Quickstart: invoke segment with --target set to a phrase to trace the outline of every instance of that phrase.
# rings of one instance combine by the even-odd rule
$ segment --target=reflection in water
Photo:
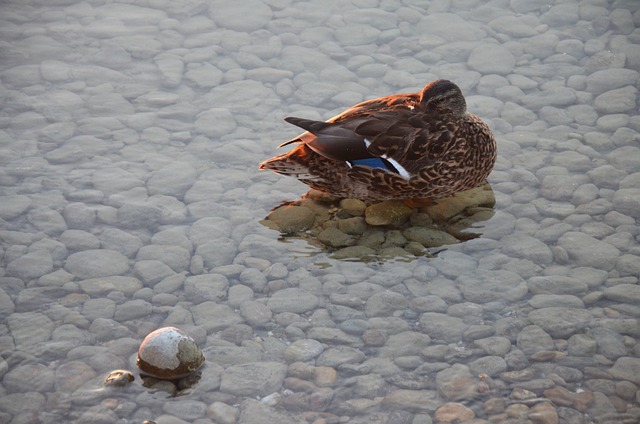
[[[333,258],[363,261],[398,258],[411,259],[420,256],[433,256],[444,246],[479,237],[481,233],[482,223],[494,215],[495,198],[490,185],[486,184],[434,202],[423,202],[421,206],[416,203],[393,200],[368,204],[360,200],[328,198],[319,192],[311,191],[299,200],[286,203],[276,208],[262,221],[263,225],[281,232],[284,240],[295,238],[304,239],[311,245],[330,252]]]

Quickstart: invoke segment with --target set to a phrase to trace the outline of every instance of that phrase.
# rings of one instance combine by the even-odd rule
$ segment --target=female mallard
[[[489,176],[496,159],[496,142],[488,126],[478,117],[466,112],[466,102],[458,86],[447,80],[438,80],[428,84],[420,93],[407,93],[378,98],[360,103],[326,122],[290,117],[286,121],[304,129],[304,133],[278,146],[299,143],[291,152],[268,159],[260,164],[260,169],[270,169],[279,174],[294,176],[307,185],[336,197],[367,200],[406,199],[437,199],[478,186]]]

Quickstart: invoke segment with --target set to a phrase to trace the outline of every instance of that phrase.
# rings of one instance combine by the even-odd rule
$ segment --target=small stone
[[[303,206],[283,206],[276,209],[268,215],[266,219],[276,223],[281,232],[286,233],[294,233],[306,230],[312,227],[315,220],[315,215],[311,209]]]
[[[366,208],[365,213],[365,219],[367,224],[374,226],[398,225],[406,221],[413,211],[413,209],[406,205],[404,202],[395,200],[390,200],[374,204]]]
[[[563,387],[558,386],[545,390],[543,393],[545,397],[552,401],[555,405],[562,406],[571,407],[574,403],[576,394]]]
[[[321,354],[324,350],[324,348],[320,342],[310,339],[302,339],[294,342],[284,350],[284,357],[289,363],[296,362],[304,362],[312,359]]]
[[[578,392],[575,397],[574,406],[578,411],[585,413],[591,406],[594,402],[594,396],[593,392],[589,391],[584,391],[582,392]]]
[[[575,260],[578,266],[593,267],[599,269],[610,270],[615,266],[615,262],[620,253],[618,249],[612,245],[583,233],[575,232],[567,232],[558,239],[558,245],[566,250],[571,259]]]
[[[319,366],[314,368],[313,375],[313,382],[317,385],[321,387],[330,386],[334,385],[337,379],[338,374],[335,368],[324,366]]]
[[[305,290],[297,288],[285,288],[274,293],[268,300],[267,305],[274,313],[290,312],[297,313],[302,313],[313,310],[318,305],[319,299],[313,294]]]
[[[640,368],[640,358],[630,357],[627,356],[618,358],[613,366],[609,371],[612,376],[619,379],[626,380],[630,381],[636,384],[640,384],[640,374],[637,372]]]
[[[438,408],[435,412],[435,417],[438,422],[445,423],[458,423],[467,421],[472,419],[475,417],[475,413],[469,408],[464,405],[464,404],[456,402],[448,402]]]
[[[216,423],[225,424],[237,424],[240,412],[238,408],[227,404],[222,402],[213,402],[208,409],[209,415],[214,419]]]
[[[107,386],[111,386],[118,387],[125,386],[134,381],[135,377],[130,371],[126,370],[114,370],[109,373],[105,380],[104,385]]]
[[[435,391],[423,390],[414,390],[398,389],[400,390],[395,390],[385,396],[382,402],[382,405],[391,409],[397,409],[410,411],[416,413],[434,412],[440,403],[437,398],[437,394]]]
[[[194,340],[183,331],[175,327],[164,327],[150,333],[143,341],[138,351],[137,364],[144,373],[160,379],[174,380],[188,376],[199,369],[204,362],[203,353]]]
[[[537,309],[530,312],[528,316],[531,321],[542,328],[550,335],[555,338],[566,338],[586,327],[590,325],[592,314],[588,310],[584,309],[557,307],[546,307],[548,308]]]
[[[79,252],[72,254],[68,257],[64,266],[65,270],[77,277],[81,279],[85,279],[103,277],[123,274],[129,270],[129,266],[128,259],[120,253],[114,250],[100,249],[93,249]]]
[[[366,205],[363,201],[356,199],[342,199],[340,202],[340,207],[342,210],[350,215],[355,217],[364,215],[366,207]]]
[[[410,227],[403,231],[403,235],[408,239],[419,243],[425,247],[439,247],[445,245],[456,244],[460,242],[457,239],[451,235],[443,231],[425,227]]]
[[[0,196],[0,219],[7,220],[11,220],[17,217],[23,213],[29,208],[31,204],[31,200],[28,196],[22,195],[9,195],[5,196]]]
[[[271,321],[272,316],[272,312],[267,306],[262,303],[257,302],[253,301],[246,301],[240,305],[240,315],[246,320],[249,325],[256,327],[261,327]]]
[[[336,248],[341,247],[351,246],[355,244],[356,240],[353,236],[346,234],[338,229],[339,228],[331,227],[321,231],[317,236],[317,239],[326,245],[330,247]]]
[[[366,231],[367,227],[366,223],[363,217],[355,217],[344,219],[338,220],[338,229],[346,234],[351,235],[362,235]]]
[[[461,364],[455,364],[450,367],[441,371],[436,374],[436,382],[439,394],[447,400],[458,400],[473,397],[478,395],[476,380],[472,375],[468,367]]]
[[[221,379],[220,388],[221,391],[241,396],[264,396],[280,390],[286,374],[287,366],[283,363],[266,361],[264,362],[256,362],[237,365],[233,365],[225,369]]]
[[[547,402],[543,402],[535,405],[529,410],[527,417],[530,420],[535,424],[558,424],[559,420],[558,414],[555,407],[551,404]]]

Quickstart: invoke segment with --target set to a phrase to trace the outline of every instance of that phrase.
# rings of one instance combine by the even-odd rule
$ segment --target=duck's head
[[[432,111],[436,111],[441,114],[450,114],[461,118],[466,112],[466,102],[459,87],[449,80],[436,80],[425,86],[421,93],[420,100],[427,112]]]

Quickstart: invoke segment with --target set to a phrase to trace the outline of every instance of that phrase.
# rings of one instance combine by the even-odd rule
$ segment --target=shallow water
[[[640,119],[637,100],[640,63],[640,5],[635,1],[552,2],[539,0],[294,2],[289,0],[101,2],[19,0],[0,4],[0,241],[0,422],[244,422],[361,422],[426,423],[434,422],[635,423],[640,418],[640,252],[638,224],[640,217]],[[291,115],[324,120],[365,99],[418,89],[437,77],[451,79],[463,89],[469,110],[489,122],[499,143],[499,158],[489,181],[496,199],[493,216],[481,225],[481,237],[451,245],[434,256],[367,261],[341,260],[302,239],[286,238],[259,223],[276,205],[299,199],[307,190],[302,183],[257,170],[257,164],[276,153],[275,146],[297,133],[281,118]],[[135,354],[143,336],[164,325],[175,325],[190,333],[203,348],[207,362],[198,382],[188,388],[163,384],[145,388],[138,378],[126,388],[103,388],[103,380],[112,369],[135,369]]]

